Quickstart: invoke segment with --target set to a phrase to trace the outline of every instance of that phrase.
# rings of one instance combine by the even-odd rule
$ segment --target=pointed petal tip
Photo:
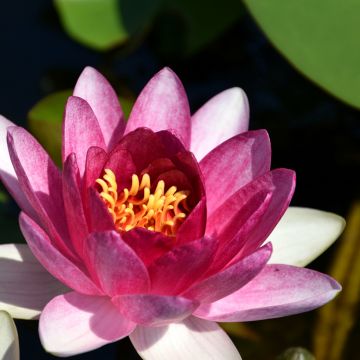
[[[100,72],[93,67],[91,66],[86,66],[81,73],[79,77],[82,77],[83,75],[100,74],[101,74]]]
[[[342,217],[333,213],[310,208],[298,207],[289,207],[283,217],[270,235],[267,240],[272,242],[274,247],[274,251],[269,263],[279,263],[304,267],[320,255],[336,241],[343,231],[346,223]]]
[[[242,88],[238,87],[232,87],[221,92],[221,93],[218,94],[221,95],[228,97],[228,99],[232,99],[234,101],[239,101],[244,104],[249,111],[249,105],[248,98],[245,91]]]

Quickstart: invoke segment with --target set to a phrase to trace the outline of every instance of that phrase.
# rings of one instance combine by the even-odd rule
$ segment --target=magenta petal
[[[62,153],[63,163],[70,154],[75,152],[81,176],[84,174],[85,169],[86,157],[88,149],[92,146],[96,146],[101,148],[105,148],[105,142],[97,119],[89,104],[85,100],[73,96],[68,99],[65,110],[63,128],[63,136]]]
[[[127,232],[124,232],[122,235],[123,240],[136,252],[137,256],[141,259],[143,263],[147,266],[162,255],[171,250],[174,245],[174,238],[169,237],[159,232],[155,232],[148,230],[144,228],[135,228]]]
[[[223,142],[232,137],[238,134],[248,130],[249,112],[249,105],[246,95],[242,89],[238,88],[233,88],[224,91],[212,98],[195,113],[192,118],[192,127],[191,150],[199,161],[210,151]]]
[[[113,298],[112,301],[126,317],[138,324],[149,326],[160,326],[181,320],[187,317],[198,307],[199,303],[195,301],[182,297],[154,295],[150,294],[140,294],[136,295],[120,295]]]
[[[156,133],[155,133],[149,129],[139,128],[126,135],[122,139],[112,152],[115,152],[119,150],[125,150],[129,152],[137,169],[137,172],[141,173],[151,162],[157,159],[164,157],[168,154],[162,143],[158,137]]]
[[[254,230],[248,233],[247,239],[245,245],[239,253],[233,260],[234,261],[252,252],[262,244],[270,234],[277,224],[287,209],[295,189],[295,172],[287,169],[277,169],[268,173],[270,177],[264,176],[265,181],[271,181],[273,185],[272,195],[268,205],[264,213],[258,218],[258,226],[254,227]]]
[[[193,284],[208,268],[211,263],[216,247],[216,241],[212,238],[204,238],[182,245],[178,246],[158,259],[148,267],[152,286],[151,292],[158,294],[177,295]]]
[[[101,291],[96,286],[84,273],[81,269],[72,262],[61,254],[51,243],[45,232],[29,217],[25,213],[21,213],[19,220],[21,230],[32,252],[41,264],[45,267],[47,271],[67,286],[83,294],[96,295],[100,295]]]
[[[295,184],[295,175],[293,171],[285,169],[276,169],[258,178],[244,186],[234,194],[221,206],[215,210],[208,220],[207,225],[206,233],[210,235],[216,233],[220,242],[219,253],[219,258],[223,258],[222,251],[223,251],[228,261],[238,253],[234,261],[251,253],[262,244],[278,222],[288,206],[294,190]],[[234,248],[231,255],[228,247],[228,242],[238,237],[236,241],[238,245],[241,244],[242,248]]]
[[[341,289],[340,285],[333,279],[328,276],[312,270],[304,268],[299,268],[287,265],[267,265],[262,272],[246,285],[234,293],[222,299],[210,304],[204,304],[196,310],[195,315],[202,318],[213,321],[250,321],[275,318],[291,315],[311,310],[321,306],[331,300]]]
[[[79,190],[80,186],[80,177],[75,154],[70,154],[66,160],[64,165],[63,176],[63,196],[67,223],[72,243],[77,253],[81,257],[83,254],[83,246],[85,238],[87,237],[88,231],[87,225],[83,208],[81,195]]]
[[[36,219],[39,218],[43,226],[47,231],[58,250],[67,256],[72,257],[72,249],[68,248],[71,244],[68,232],[62,194],[62,184],[60,172],[49,156],[41,146],[25,129],[18,127],[12,127],[8,129],[8,143],[10,156],[19,180],[19,183],[28,200],[37,213]]]
[[[269,243],[250,255],[233,264],[225,269],[209,277],[194,285],[183,294],[185,297],[198,300],[202,303],[210,303],[222,298],[232,293],[242,287],[256,276],[264,267],[271,256],[272,248],[270,243]]]
[[[256,178],[264,174],[270,170],[271,156],[271,150],[269,136],[265,130],[247,132],[232,138],[223,143],[210,152],[200,163],[200,167],[204,177],[207,199],[207,206],[209,217],[214,210],[228,198],[245,185]]]
[[[87,200],[88,198],[88,203],[86,207],[86,215],[90,232],[99,232],[115,230],[115,226],[111,215],[109,212],[107,207],[103,200],[100,197],[98,192],[93,188],[89,188],[88,193]]]
[[[87,240],[89,260],[100,282],[105,293],[110,296],[114,296],[119,294],[136,293],[144,293],[148,291],[150,285],[148,273],[146,268],[133,250],[125,243],[117,232],[112,231],[110,232],[94,233],[89,236]]]
[[[259,221],[261,221],[261,217],[266,213],[271,201],[272,195],[268,193],[261,193],[255,195],[241,210],[238,214],[241,219],[238,224],[238,228],[236,225],[236,217],[234,220],[234,229],[227,229],[230,231],[223,231],[218,237],[219,246],[213,262],[209,271],[212,275],[225,267],[232,260],[236,257],[247,242],[250,234],[259,226]],[[239,259],[243,258],[245,255],[238,258]],[[238,232],[234,235],[234,231]],[[251,255],[251,252],[246,253]]]
[[[190,113],[189,106],[186,94],[182,84],[180,80],[173,71],[168,68],[164,68],[151,79],[142,91],[135,104],[130,115],[126,128],[125,133],[128,133],[140,127],[147,127],[154,131],[167,130],[171,130],[180,138],[187,149],[189,149],[191,132],[190,125]]]
[[[96,147],[90,147],[87,152],[86,157],[86,164],[85,173],[83,178],[83,182],[84,192],[85,194],[87,192],[88,188],[94,186],[96,179],[100,178],[105,164],[108,158],[108,154],[102,148]]]
[[[121,137],[125,128],[125,123],[123,114],[117,95],[112,87],[102,74],[92,67],[86,67],[81,74],[76,84],[73,94],[75,96],[84,99],[91,107],[97,119],[102,132],[105,143],[109,150]]]
[[[122,316],[121,314],[111,302],[108,297],[89,296],[73,292],[56,297],[47,304],[40,317],[39,328],[40,339],[45,350],[55,355],[64,357],[78,354],[98,348],[108,343],[116,341],[129,335],[134,329],[136,325]]]
[[[126,187],[130,190],[132,181],[132,175],[136,173],[136,168],[133,162],[132,158],[130,154],[127,150],[121,149],[115,149],[109,156],[109,158],[104,166],[104,169],[111,169],[115,174],[118,191],[120,191]]]
[[[207,212],[206,203],[206,199],[204,196],[192,211],[190,213],[182,224],[177,232],[176,238],[179,245],[201,238],[204,236],[206,225]]]

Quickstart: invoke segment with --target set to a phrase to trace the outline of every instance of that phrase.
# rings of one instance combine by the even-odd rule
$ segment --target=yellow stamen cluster
[[[165,193],[165,182],[162,180],[159,181],[153,194],[151,192],[151,186],[150,177],[147,173],[143,175],[140,183],[138,175],[132,175],[132,183],[130,189],[124,188],[119,194],[117,186],[116,177],[112,170],[105,168],[105,173],[102,178],[97,179],[96,183],[100,185],[101,189],[100,195],[106,204],[118,231],[128,231],[136,227],[142,227],[152,231],[161,232],[169,236],[175,236],[177,230],[179,226],[185,219],[187,209],[185,201],[189,194],[189,191],[177,191],[176,186],[171,186]]]

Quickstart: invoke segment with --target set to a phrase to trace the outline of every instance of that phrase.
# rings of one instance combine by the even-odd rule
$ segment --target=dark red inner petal
[[[197,161],[193,155],[185,149],[181,142],[170,131],[162,131],[155,133],[147,128],[139,128],[123,137],[110,153],[106,154],[103,150],[96,148],[90,149],[88,153],[84,183],[86,194],[90,190],[100,192],[100,188],[95,179],[104,177],[105,169],[110,169],[115,175],[119,195],[124,188],[131,189],[132,175],[138,175],[140,183],[144,174],[149,174],[151,183],[151,192],[154,192],[159,181],[163,180],[165,184],[165,193],[171,186],[176,186],[177,191],[185,191],[190,193],[185,203],[181,203],[179,207],[189,216],[200,200],[204,199],[205,193],[202,178]],[[163,234],[141,228],[137,228],[122,233],[125,241],[129,243],[140,256],[144,252],[144,259],[153,259],[168,251],[178,243],[185,243],[202,237],[205,231],[206,213],[206,207],[202,210],[194,213],[183,232],[179,233],[183,239],[174,239]],[[94,222],[99,214],[100,206],[94,206],[94,195],[91,204],[88,194],[84,199],[86,212],[97,212],[94,217],[87,214],[87,218]],[[103,224],[110,220],[110,212],[104,219],[99,221]],[[176,231],[180,230],[182,226],[180,222]],[[142,198],[142,191],[138,196]],[[144,245],[142,237],[146,240]],[[91,179],[92,184],[88,184]]]

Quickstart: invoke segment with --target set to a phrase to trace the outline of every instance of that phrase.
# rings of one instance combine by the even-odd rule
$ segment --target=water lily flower
[[[19,360],[19,349],[18,336],[15,324],[11,317],[8,313],[4,311],[0,311],[0,359],[5,360]]]
[[[88,351],[128,336],[143,359],[240,359],[238,352],[225,332],[217,325],[216,321],[247,321],[273,318],[311,310],[331,300],[341,288],[331,277],[303,267],[333,242],[343,229],[343,220],[335,215],[310,209],[288,208],[295,187],[295,173],[287,169],[270,170],[270,142],[266,130],[248,131],[249,107],[244,91],[237,88],[226,90],[210,100],[191,117],[187,98],[180,80],[170,69],[163,69],[151,79],[139,96],[126,123],[115,92],[105,78],[92,67],[83,71],[65,107],[62,150],[63,168],[59,170],[39,143],[24,129],[3,118],[0,123],[1,179],[22,210],[19,223],[28,245],[0,245],[0,306],[16,317],[28,319],[39,317],[39,332],[42,344],[47,351],[60,356],[68,356]]]

